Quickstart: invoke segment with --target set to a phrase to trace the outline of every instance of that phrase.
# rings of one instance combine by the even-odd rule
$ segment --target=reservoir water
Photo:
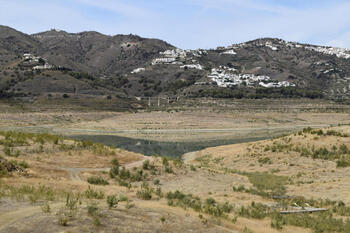
[[[102,143],[106,145],[124,149],[130,151],[143,154],[148,156],[157,155],[161,156],[178,157],[186,153],[194,151],[202,150],[209,147],[214,147],[224,145],[256,141],[266,139],[271,137],[262,137],[235,139],[218,139],[199,141],[177,142],[155,141],[151,140],[139,139],[118,136],[112,135],[75,135],[70,137],[75,139],[79,139]]]

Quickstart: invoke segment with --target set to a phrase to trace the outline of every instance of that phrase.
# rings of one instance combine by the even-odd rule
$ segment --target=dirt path
[[[79,175],[80,172],[102,171],[107,172],[110,170],[110,167],[106,168],[76,168],[62,167],[59,169],[66,171],[69,175],[70,179],[74,181],[82,181],[82,180]],[[153,161],[153,157],[144,157],[144,158],[138,161],[133,162],[128,164],[122,165],[127,169],[131,169],[135,167],[141,167],[144,161],[148,160],[151,162]]]
[[[93,171],[104,171],[108,172],[110,168],[60,168],[63,170],[69,173],[69,175],[72,181],[73,180],[78,181],[82,181],[79,175],[80,172]]]

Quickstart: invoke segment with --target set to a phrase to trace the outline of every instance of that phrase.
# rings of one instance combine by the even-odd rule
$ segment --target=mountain
[[[5,65],[9,62],[16,59],[21,56],[26,52],[30,52],[34,53],[38,50],[39,42],[29,35],[24,34],[9,27],[4,26],[0,26],[0,65]]]
[[[296,43],[273,38],[264,38],[230,46],[213,49],[181,50],[159,39],[148,39],[133,35],[120,35],[110,36],[95,32],[70,33],[58,30],[52,30],[31,35],[25,34],[5,26],[0,26],[0,96],[5,97],[26,97],[34,95],[55,95],[67,94],[99,96],[108,95],[121,97],[146,96],[168,96],[238,98],[285,98],[296,97],[346,99],[350,98],[350,50],[330,47]]]
[[[124,35],[108,36],[95,32],[84,32],[76,34],[69,33],[62,31],[53,30],[33,35],[31,36],[42,44],[38,54],[40,54],[53,64],[68,67],[75,70],[79,70],[97,75],[110,75],[122,73],[127,70],[131,71],[135,67],[143,65],[145,61],[152,59],[158,55],[162,51],[173,48],[174,47],[160,40],[152,39],[146,39],[133,35]]]

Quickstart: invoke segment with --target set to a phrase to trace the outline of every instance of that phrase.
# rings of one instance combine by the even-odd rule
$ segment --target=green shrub
[[[259,158],[258,162],[261,164],[272,164],[272,162],[270,158],[268,157],[264,157],[266,158]]]
[[[191,195],[193,194],[183,194],[183,193],[179,191],[174,191],[176,192],[168,192],[166,196],[166,197],[168,200],[168,205],[173,206],[179,206],[185,209],[188,208],[188,207],[193,209],[198,212],[202,210],[202,203],[199,197],[195,197]]]
[[[331,136],[344,137],[348,137],[349,135],[345,133],[338,132],[334,130],[328,130],[326,133],[327,136]]]
[[[91,145],[91,150],[92,150],[94,154],[104,156],[115,155],[115,151],[104,145],[100,143],[93,143],[92,147]]]
[[[190,167],[191,171],[196,171],[196,167],[195,166],[191,164]]]
[[[96,215],[98,208],[96,203],[90,203],[87,207],[88,215],[92,216]]]
[[[74,194],[68,193],[66,196],[66,204],[65,204],[68,209],[71,210],[75,210],[77,209],[77,205],[79,201],[79,197],[77,196],[72,195]]]
[[[322,129],[317,129],[319,130],[313,130],[312,129],[311,134],[316,134],[320,136],[325,134],[324,133]]]
[[[120,186],[127,187],[129,190],[131,187],[131,183],[128,182],[120,179],[117,179],[118,182]]]
[[[89,184],[102,185],[107,185],[110,183],[101,177],[97,177],[93,176],[91,178],[90,176],[87,180],[87,181]]]
[[[115,178],[119,173],[119,167],[115,166],[111,168],[109,172],[109,174],[111,178]]]
[[[350,232],[350,221],[348,220],[344,221],[343,219],[333,217],[330,212],[324,212],[320,213],[315,213],[311,215],[272,215],[272,222],[276,222],[280,225],[292,225],[294,226],[308,228],[313,230],[313,232],[328,233],[338,232],[345,233]]]
[[[101,224],[99,217],[98,210],[98,208],[97,203],[90,203],[87,207],[87,211],[89,216],[91,216],[93,220],[93,224],[96,226],[100,226]]]
[[[119,201],[122,202],[128,202],[129,201],[128,197],[124,195],[120,195],[119,197]]]
[[[42,207],[41,205],[41,208],[44,213],[50,213],[51,211],[51,209],[49,203],[45,203]]]
[[[104,193],[101,191],[96,191],[94,190],[89,186],[87,190],[84,193],[85,197],[89,199],[103,199],[104,197]]]
[[[162,163],[164,167],[165,165],[165,167],[169,166],[169,162],[167,158],[166,157],[162,157]]]
[[[155,179],[153,182],[154,185],[160,185],[160,180],[159,179]]]
[[[306,127],[308,128],[305,128],[301,131],[304,133],[311,133],[312,130],[314,130],[310,127]]]
[[[136,181],[138,182],[143,180],[143,178],[147,176],[146,172],[144,175],[143,170],[136,170],[136,172],[130,175],[130,180],[134,182]]]
[[[112,164],[112,168],[111,168],[109,173],[111,178],[115,178],[118,174],[119,176],[119,171],[120,165],[118,160],[116,159],[118,158],[114,158],[111,162]]]
[[[339,153],[344,154],[349,154],[350,152],[348,148],[345,144],[342,144],[339,148]]]
[[[183,165],[184,164],[182,160],[177,158],[173,160],[173,163],[176,167],[181,168]]]
[[[19,166],[25,169],[29,168],[29,164],[25,161],[20,161],[18,164]]]
[[[125,167],[124,167],[119,171],[119,175],[120,179],[121,179],[125,180],[130,178],[131,176],[131,174],[129,170],[125,169]]]
[[[304,157],[308,157],[312,154],[311,153],[307,148],[303,148],[302,147],[300,156]]]
[[[258,203],[252,202],[250,206],[244,207],[246,206],[242,206],[238,211],[239,216],[248,218],[259,219],[263,219],[268,216],[269,212],[270,211],[268,206]]]
[[[160,198],[164,197],[163,196],[163,195],[162,191],[160,187],[157,187],[156,191],[155,192],[156,195]]]
[[[339,159],[336,163],[337,167],[341,168],[348,167],[350,166],[350,159],[348,158],[343,158]]]
[[[60,214],[62,215],[59,215],[58,223],[62,226],[67,226],[68,225],[69,217],[64,215],[65,214]]]
[[[168,166],[165,167],[165,172],[169,173],[173,173],[173,171],[172,167]]]
[[[112,196],[107,196],[107,203],[109,208],[113,208],[117,207],[119,201],[115,195],[110,195]]]
[[[218,217],[226,217],[225,213],[230,213],[234,207],[226,201],[224,204],[217,203],[213,198],[210,198],[206,199],[204,205],[199,197],[192,196],[192,194],[183,194],[183,193],[179,191],[174,191],[176,192],[168,192],[166,196],[168,200],[168,205],[173,206],[177,206],[181,207],[185,209],[187,208],[191,208],[196,211],[198,212],[202,212],[202,211],[213,216]]]
[[[274,213],[272,217],[270,226],[273,228],[278,229],[276,230],[281,230],[283,229],[283,225],[286,223],[283,222],[283,218],[282,215],[278,213]]]
[[[7,146],[6,145],[3,149],[4,154],[9,157],[19,157],[20,155],[20,151],[18,150],[14,150],[14,149]]]
[[[146,200],[151,200],[152,198],[152,191],[149,189],[142,189],[138,191],[137,190],[136,196],[141,199]]]
[[[237,187],[233,186],[233,191],[236,192],[242,192],[246,190],[244,186],[245,185],[240,185],[236,188]]]
[[[150,170],[150,162],[151,161],[147,160],[143,162],[143,169],[146,170]]]
[[[117,158],[114,158],[111,162],[113,166],[115,166],[119,167],[120,166],[119,162]]]

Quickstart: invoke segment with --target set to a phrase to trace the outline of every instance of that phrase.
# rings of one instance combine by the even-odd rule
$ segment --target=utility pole
[[[160,97],[158,95],[158,109],[160,106]]]
[[[148,105],[151,106],[151,98],[149,97]]]

